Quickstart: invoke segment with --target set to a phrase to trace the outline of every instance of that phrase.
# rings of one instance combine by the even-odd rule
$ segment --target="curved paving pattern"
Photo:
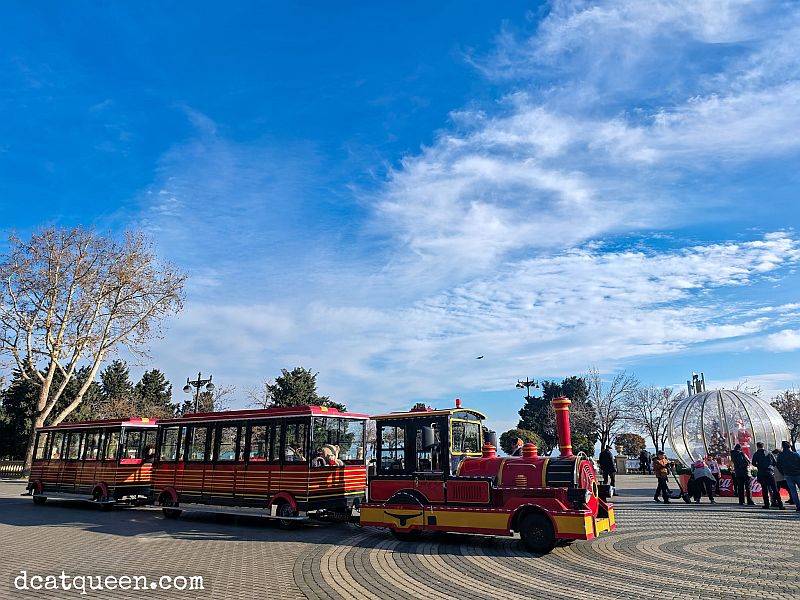
[[[207,599],[339,598],[464,600],[483,599],[668,598],[800,598],[800,513],[740,507],[728,498],[716,505],[675,503],[668,507],[652,502],[652,479],[639,476],[618,478],[626,493],[617,504],[618,531],[589,543],[577,542],[541,557],[528,554],[518,540],[475,536],[437,535],[413,543],[396,541],[388,532],[342,524],[314,525],[287,532],[264,520],[196,514],[173,520],[164,519],[157,509],[123,509],[106,512],[75,505],[51,503],[39,508],[21,494],[24,483],[0,483],[0,598],[62,599],[70,596],[59,591],[21,593],[10,589],[12,577],[23,569],[42,574],[65,572],[88,575],[144,575],[151,579],[163,574],[203,575],[207,584],[204,592],[179,597]],[[114,593],[113,598],[177,599],[173,591]],[[93,595],[102,599],[113,594]]]
[[[573,599],[579,597],[612,598],[650,597],[663,598],[728,598],[737,597],[800,598],[800,516],[793,512],[760,511],[729,505],[678,505],[665,507],[639,498],[619,503],[619,531],[590,542],[579,542],[556,549],[548,556],[529,555],[518,540],[474,536],[436,535],[414,543],[397,541],[385,531],[354,528],[339,546],[321,546],[295,562],[294,580],[307,598],[439,598],[491,598],[526,599],[536,597]]]

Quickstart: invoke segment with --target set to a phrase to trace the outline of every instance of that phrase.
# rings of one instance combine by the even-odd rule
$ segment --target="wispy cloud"
[[[206,359],[243,386],[298,364],[319,370],[323,391],[358,407],[396,407],[411,399],[438,397],[464,390],[500,390],[530,369],[553,376],[580,373],[593,364],[604,370],[628,367],[641,359],[691,351],[752,348],[781,352],[799,350],[800,313],[789,277],[800,260],[800,245],[793,230],[754,234],[749,223],[736,223],[723,233],[704,231],[705,243],[681,242],[669,232],[736,215],[732,198],[768,207],[769,197],[742,200],[736,176],[760,161],[784,160],[786,171],[800,152],[800,11],[795,4],[708,2],[607,3],[560,2],[527,34],[503,32],[491,57],[471,57],[479,72],[503,90],[495,103],[454,107],[450,121],[430,145],[402,158],[383,180],[347,199],[346,209],[321,199],[332,194],[341,200],[352,182],[328,182],[319,173],[325,159],[304,143],[286,149],[269,140],[235,142],[203,114],[184,108],[198,135],[166,153],[147,197],[144,223],[187,259],[198,276],[194,296],[162,350],[185,371],[189,360]],[[780,300],[764,291],[782,291]]]
[[[275,372],[275,365],[307,364],[323,371],[326,388],[360,406],[376,403],[391,406],[419,397],[437,397],[455,390],[503,390],[520,370],[534,364],[539,372],[565,374],[584,371],[591,363],[610,370],[638,358],[671,355],[698,344],[720,343],[768,332],[774,323],[768,314],[754,314],[750,302],[719,302],[713,291],[759,285],[767,277],[784,276],[800,259],[800,241],[776,234],[751,242],[704,245],[666,253],[636,251],[608,252],[580,248],[552,256],[519,261],[491,278],[479,278],[442,293],[396,308],[333,305],[321,299],[301,305],[280,303],[189,307],[168,347],[175,356],[204,356],[232,375],[247,377],[247,372]],[[392,389],[391,397],[382,401],[375,397],[375,389]],[[479,365],[474,362],[477,355],[487,356]]]

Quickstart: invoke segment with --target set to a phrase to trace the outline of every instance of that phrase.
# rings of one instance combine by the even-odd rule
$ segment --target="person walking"
[[[713,491],[715,480],[713,475],[704,460],[699,460],[692,465],[692,475],[695,481],[694,498],[695,503],[699,503],[703,489],[704,489],[711,503],[714,504],[715,502]]]
[[[640,469],[643,474],[648,473],[652,474],[652,470],[650,466],[652,458],[650,454],[646,449],[642,449],[639,456]]]
[[[600,453],[599,458],[600,466],[603,472],[603,484],[607,484],[610,477],[612,487],[616,487],[615,481],[616,469],[614,458],[610,446],[608,446]]]
[[[713,476],[715,480],[715,492],[716,496],[720,496],[720,487],[719,485],[721,477],[721,470],[716,460],[712,457],[706,457],[706,463]]]
[[[780,470],[777,465],[777,459],[780,453],[780,449],[773,449],[772,453],[776,460],[775,472],[774,475],[779,494],[782,488],[789,492],[789,488],[787,484],[784,476]],[[791,505],[795,504],[790,497],[786,503]]]
[[[652,462],[652,467],[658,482],[654,497],[655,502],[660,502],[658,494],[662,495],[664,503],[670,503],[667,481],[669,473],[669,469],[672,467],[673,463],[667,459],[663,451],[658,450],[656,458]]]
[[[782,450],[777,459],[777,467],[782,473],[789,488],[791,499],[796,507],[796,511],[800,512],[800,500],[798,497],[798,487],[800,487],[800,454],[793,450],[789,442],[785,440],[782,443]]]
[[[757,469],[757,479],[762,488],[763,508],[770,509],[770,499],[773,508],[784,509],[783,505],[775,479],[774,475],[777,462],[774,456],[770,453],[766,452],[763,442],[756,442],[757,450],[753,457],[752,463]]]
[[[742,452],[740,444],[736,444],[731,453],[731,459],[733,463],[735,477],[739,500],[739,505],[745,505],[745,496],[747,500],[747,505],[754,506],[755,504],[752,499],[750,488],[750,470],[751,462],[749,458]]]

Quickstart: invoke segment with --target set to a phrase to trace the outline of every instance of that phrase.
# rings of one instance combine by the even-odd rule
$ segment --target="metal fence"
[[[23,471],[24,461],[0,461],[0,478],[21,478]]]

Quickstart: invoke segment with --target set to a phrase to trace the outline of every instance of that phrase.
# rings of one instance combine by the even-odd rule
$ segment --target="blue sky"
[[[488,412],[498,430],[514,425],[521,398],[513,383],[519,378],[559,378],[595,367],[607,375],[626,368],[653,385],[681,385],[694,370],[703,370],[711,385],[730,386],[746,378],[766,395],[800,384],[800,310],[798,212],[800,137],[800,8],[789,2],[628,2],[481,3],[477,2],[334,3],[49,3],[0,7],[0,196],[4,228],[27,232],[43,224],[91,225],[108,232],[143,227],[153,236],[162,255],[189,273],[186,308],[152,347],[152,362],[132,369],[161,367],[175,384],[200,370],[237,389],[235,406],[245,405],[245,391],[297,364],[319,371],[319,391],[366,413],[401,408],[418,399],[444,406],[457,396]]]

